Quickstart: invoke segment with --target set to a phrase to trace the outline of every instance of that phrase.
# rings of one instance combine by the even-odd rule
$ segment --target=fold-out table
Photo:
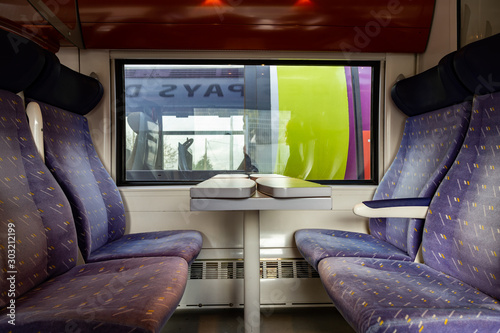
[[[244,300],[245,332],[260,333],[260,210],[332,210],[331,187],[289,177],[268,175],[251,175],[251,179],[244,175],[238,175],[218,175],[196,185],[190,189],[191,203],[191,211],[244,211]]]

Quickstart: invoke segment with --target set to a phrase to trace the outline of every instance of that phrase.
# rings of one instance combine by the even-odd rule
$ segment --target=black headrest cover
[[[455,54],[454,65],[457,75],[467,88],[475,94],[480,95],[494,92],[500,90],[500,33],[466,45]]]
[[[413,116],[436,110],[471,99],[471,94],[460,82],[453,69],[453,53],[442,58],[438,65],[414,76],[399,81],[392,87],[391,94],[392,99],[399,109],[409,116]]]
[[[93,78],[76,72],[61,64],[55,55],[51,54],[46,54],[46,64],[42,73],[33,85],[26,89],[25,93],[26,97],[58,107],[70,112],[84,115],[91,111],[99,102],[103,95],[103,87],[100,82]]]
[[[23,90],[33,82],[44,66],[45,58],[43,54],[43,50],[37,45],[30,41],[11,32],[0,29],[0,89],[2,89],[17,93]]]

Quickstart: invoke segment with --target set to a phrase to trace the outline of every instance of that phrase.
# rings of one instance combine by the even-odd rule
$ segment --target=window
[[[371,184],[376,182],[379,66],[378,62],[304,61],[250,61],[198,62],[162,60],[116,60],[117,132],[117,178],[119,184],[192,184],[222,173],[275,173],[325,183],[344,183]]]

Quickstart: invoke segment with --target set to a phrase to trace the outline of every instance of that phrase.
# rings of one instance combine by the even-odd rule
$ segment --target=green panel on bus
[[[349,142],[349,107],[347,93],[346,77],[344,67],[284,66],[278,66],[277,74],[280,120],[287,123],[280,127],[276,168],[275,172],[283,175],[305,179],[344,179],[346,170]]]

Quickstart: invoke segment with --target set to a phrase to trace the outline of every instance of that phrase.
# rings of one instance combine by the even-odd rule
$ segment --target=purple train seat
[[[500,64],[497,57],[500,52],[500,35],[496,35],[465,46],[454,55],[454,64],[458,77],[471,91],[483,93],[474,97],[470,124],[464,141],[455,161],[433,196],[425,222],[422,243],[424,264],[404,261],[370,258],[327,258],[321,261],[318,268],[324,286],[336,306],[348,322],[359,332],[500,332],[500,324],[500,204],[500,91],[500,86],[492,83],[500,82]]]
[[[394,203],[394,198],[400,201],[408,199],[422,198],[426,209],[432,196],[454,160],[463,141],[470,117],[471,107],[470,101],[472,97],[470,92],[458,82],[452,66],[451,57],[447,56],[440,61],[439,65],[420,74],[397,82],[392,91],[393,100],[404,113],[410,116],[406,121],[402,140],[395,159],[381,181],[373,198],[374,202]],[[322,259],[329,257],[370,257],[410,261],[414,260],[420,247],[423,222],[423,218],[411,218],[395,215],[378,215],[363,215],[371,218],[369,222],[370,234],[324,229],[303,229],[294,233],[297,247],[306,260],[316,269]],[[415,201],[404,204],[412,206]]]
[[[38,154],[28,124],[23,100],[16,93],[25,89],[40,72],[44,61],[38,62],[36,45],[26,40],[12,45],[11,40],[21,38],[0,29],[0,52],[2,60],[0,64],[0,227],[0,332],[159,332],[177,306],[183,294],[187,280],[188,263],[182,257],[155,257],[122,259],[76,266],[77,256],[77,236],[70,205],[64,193]]]
[[[43,118],[43,134],[45,162],[70,201],[78,233],[78,243],[85,261],[89,262],[136,257],[161,256],[175,256],[182,257],[190,264],[200,252],[202,244],[202,235],[198,231],[190,230],[161,231],[144,233],[125,234],[126,223],[124,206],[116,184],[104,167],[95,150],[89,130],[88,122],[84,115],[91,111],[101,99],[103,92],[101,84],[96,80],[73,71],[61,64],[55,55],[47,54],[47,59],[43,74],[37,81],[26,90],[25,94],[32,102],[38,104]]]

